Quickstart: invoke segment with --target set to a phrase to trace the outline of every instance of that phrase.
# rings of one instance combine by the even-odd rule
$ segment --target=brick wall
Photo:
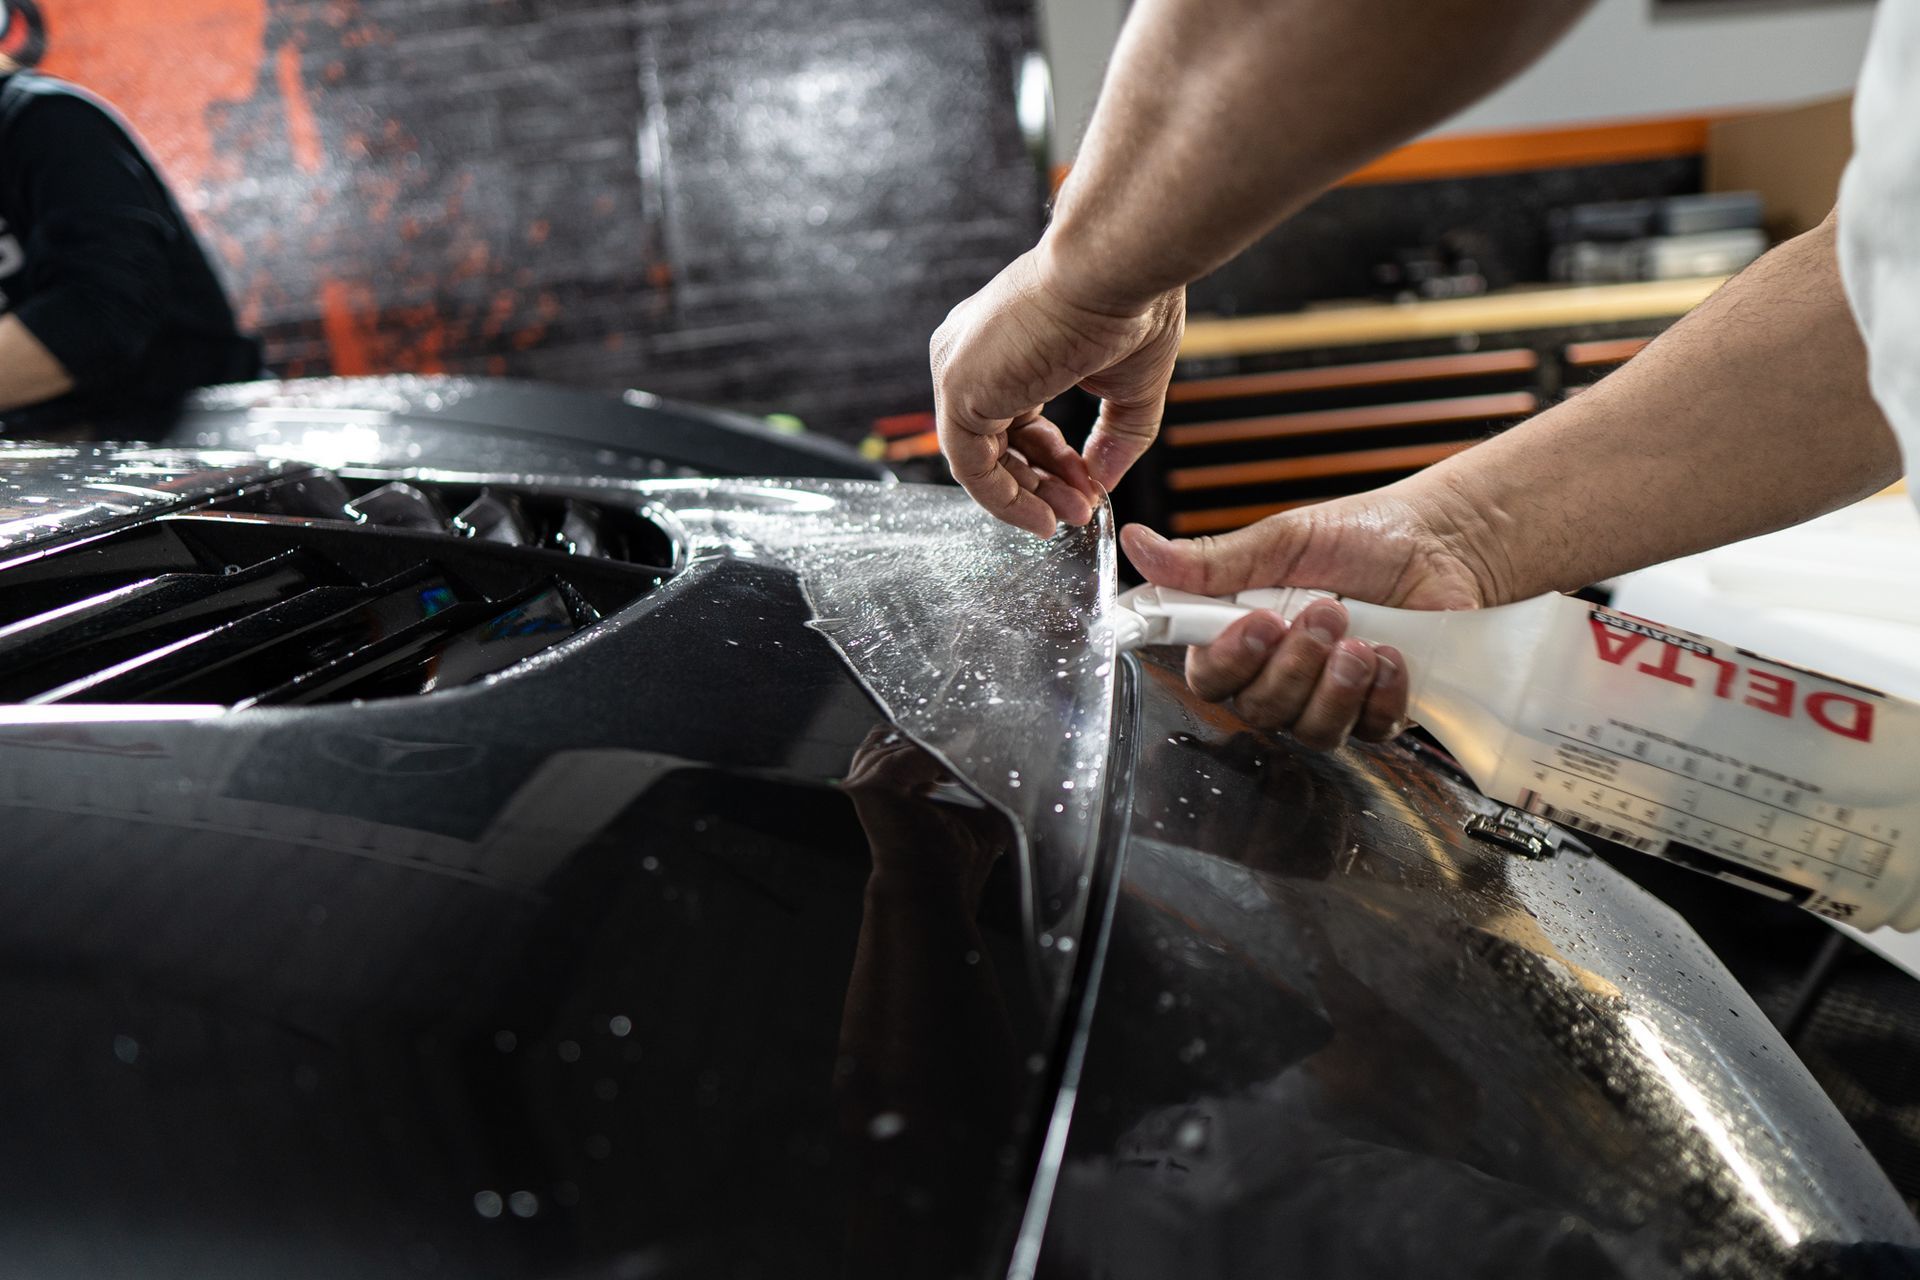
[[[115,101],[145,137],[219,256],[244,319],[267,339],[269,360],[282,373],[413,371],[487,372],[614,388],[629,386],[762,411],[787,410],[839,435],[860,435],[872,417],[927,407],[925,338],[947,309],[1028,244],[1038,231],[1042,186],[1015,129],[1013,79],[1019,54],[1034,43],[1028,0],[173,0],[42,0],[50,38],[45,66]]]

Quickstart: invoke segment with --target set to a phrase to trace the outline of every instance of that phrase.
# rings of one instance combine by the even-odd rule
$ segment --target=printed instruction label
[[[1861,804],[1860,797],[1879,798],[1866,771],[1920,769],[1920,763],[1886,760],[1889,721],[1913,710],[1879,694],[1693,636],[1595,608],[1590,614],[1582,669],[1565,671],[1559,690],[1535,688],[1501,765],[1501,789],[1522,808],[1572,828],[1677,861],[1842,920],[1865,915],[1877,923],[1892,909],[1874,896],[1893,863],[1905,884],[1904,854],[1916,780],[1880,785],[1880,794],[1905,792],[1905,803]]]

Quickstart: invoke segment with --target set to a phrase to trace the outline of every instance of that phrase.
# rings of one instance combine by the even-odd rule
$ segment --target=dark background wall
[[[1409,182],[1348,184],[1329,191],[1215,273],[1193,284],[1188,295],[1194,313],[1253,314],[1294,309],[1310,301],[1367,297],[1379,289],[1373,269],[1404,250],[1424,250],[1448,242],[1473,246],[1473,255],[1493,288],[1548,279],[1549,221],[1554,210],[1578,204],[1660,198],[1702,191],[1702,160],[1696,155],[1629,163],[1594,164],[1492,175]]]
[[[44,69],[87,85],[119,106],[147,140],[220,259],[245,322],[265,337],[271,366],[288,375],[401,371],[511,374],[796,414],[818,428],[858,437],[875,416],[927,408],[926,338],[947,309],[1031,243],[1040,226],[1043,183],[1017,132],[1014,88],[1019,56],[1034,45],[1031,0],[168,0],[41,0],[49,37]]]

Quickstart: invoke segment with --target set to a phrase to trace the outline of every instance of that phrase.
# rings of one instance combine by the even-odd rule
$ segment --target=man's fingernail
[[[1263,658],[1275,648],[1284,634],[1285,624],[1278,618],[1267,616],[1257,618],[1249,624],[1243,634],[1243,642],[1248,652],[1254,656]]]
[[[1375,684],[1383,684],[1387,683],[1399,675],[1401,670],[1399,663],[1385,650],[1376,650],[1377,670],[1375,680]]]
[[[1368,666],[1359,647],[1359,642],[1346,642],[1335,648],[1328,662],[1328,673],[1334,684],[1344,687],[1358,687],[1369,679]]]
[[[1330,609],[1315,608],[1305,615],[1303,619],[1307,632],[1314,638],[1324,644],[1332,645],[1339,639],[1342,629],[1338,620],[1339,616]]]

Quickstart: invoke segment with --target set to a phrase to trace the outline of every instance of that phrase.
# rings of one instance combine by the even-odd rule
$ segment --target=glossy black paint
[[[108,1276],[1027,1276],[1260,1276],[1692,1276],[1908,1274],[1920,1231],[1803,1069],[1687,926],[1611,869],[1573,853],[1526,862],[1463,834],[1484,802],[1400,748],[1304,756],[1187,694],[1168,653],[1122,661],[1099,839],[1085,868],[1088,913],[1067,985],[1037,983],[1007,820],[891,729],[810,618],[800,582],[774,562],[703,556],[599,622],[483,684],[367,703],[182,715],[164,707],[0,710],[0,1230],[21,1274]],[[346,481],[308,480],[328,501],[404,478],[457,494],[511,472],[534,502],[641,500],[645,490],[537,469],[570,453],[562,423],[529,438],[489,430],[459,456],[422,451],[408,470],[350,456]],[[327,528],[274,512],[166,516],[101,514],[130,543],[203,521],[227,539],[293,527],[364,557],[477,547],[431,531]],[[58,590],[66,551],[0,568],[0,593]],[[342,409],[337,430],[276,437],[322,450],[365,439]],[[306,474],[289,462],[229,480],[253,495]],[[578,558],[500,545],[517,566]],[[252,501],[189,485],[186,505]]]
[[[1168,656],[1143,662],[1132,828],[1080,1096],[1046,1243],[1043,1277],[1464,1276],[1827,1276],[1920,1274],[1920,1230],[1771,1026],[1680,919],[1604,864],[1573,851],[1530,862],[1465,837],[1467,823],[1486,803],[1398,748],[1350,751],[1338,759],[1297,754],[1192,699]]]
[[[746,564],[696,568],[554,662],[484,689],[355,707],[250,712],[205,722],[0,727],[0,957],[0,1095],[12,1260],[36,1275],[976,1275],[1018,1211],[1052,1018],[1026,983],[1005,824],[889,731],[806,617],[791,577]]]
[[[520,452],[550,454],[550,461],[577,474],[673,474],[888,478],[888,470],[827,436],[779,432],[757,417],[634,391],[619,395],[515,379],[396,376],[385,378],[313,378],[221,386],[198,393],[162,437],[187,448],[265,448],[317,422],[365,426],[373,437],[360,461],[403,465],[426,457],[471,465],[475,446],[491,435],[510,437]]]

